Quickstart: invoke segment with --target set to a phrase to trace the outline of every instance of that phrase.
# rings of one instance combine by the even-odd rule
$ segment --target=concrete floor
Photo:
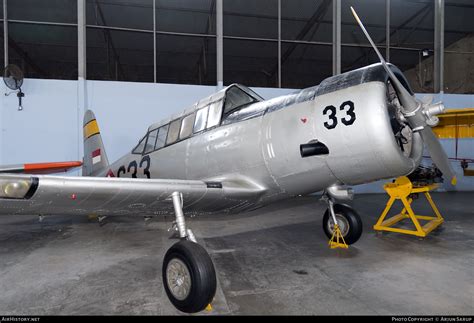
[[[371,228],[385,205],[387,197],[383,195],[359,195],[353,203],[365,222],[364,233],[360,241],[346,250],[329,250],[320,222],[326,206],[315,197],[297,198],[245,214],[196,218],[188,221],[200,241],[210,253],[218,274],[218,289],[212,311],[201,314],[325,314],[474,314],[474,254],[473,250],[474,222],[473,193],[434,193],[434,198],[447,222],[424,240],[394,233],[376,234]],[[167,299],[161,281],[161,262],[166,249],[175,242],[166,230],[171,219],[154,219],[145,223],[141,218],[110,217],[102,226],[84,217],[49,216],[40,224],[35,217],[7,217],[0,217],[0,314],[180,314]],[[418,211],[429,215],[427,206],[418,201]]]

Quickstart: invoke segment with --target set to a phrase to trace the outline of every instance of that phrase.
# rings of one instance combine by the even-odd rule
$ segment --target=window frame
[[[193,127],[193,135],[196,134],[198,134],[204,132],[206,129],[209,112],[209,104],[201,108],[196,110],[196,115]],[[206,109],[207,111],[205,121],[203,126],[201,130],[196,131],[196,122],[198,114],[198,113],[203,110]]]
[[[194,125],[197,113],[197,111],[195,111],[181,118],[181,126],[180,128],[178,141],[184,140],[189,138],[193,136],[194,132]],[[183,123],[185,119],[190,118],[188,117],[193,117],[190,131],[188,135],[184,137],[181,137],[181,136],[183,129]]]
[[[132,149],[132,154],[143,155],[144,149],[145,149],[146,141],[148,140],[148,136],[149,132],[147,132],[139,141],[137,145]],[[141,144],[145,139],[145,143],[141,152],[137,152],[136,150]]]
[[[162,148],[166,147],[166,141],[168,133],[169,127],[169,123],[168,123],[164,125],[163,125],[158,128],[159,129],[158,134],[156,138],[154,149],[153,151],[156,151]],[[164,137],[163,145],[162,146],[157,148],[158,139],[160,135],[161,131],[165,128],[166,128],[166,133]]]
[[[167,136],[165,143],[165,147],[168,146],[172,145],[178,142],[179,142],[179,137],[181,129],[181,125],[183,117],[181,117],[174,120],[170,121],[168,125],[169,125]],[[177,132],[176,139],[172,142],[168,142],[168,139],[170,135],[170,131],[173,123],[175,123],[179,124],[179,129],[178,127]]]
[[[225,100],[223,100],[222,111],[221,121],[227,116],[235,112],[236,111],[243,109],[245,107],[250,105],[261,101],[260,97],[256,97],[250,93],[249,93],[244,89],[236,85],[231,85],[226,91],[225,96]],[[230,90],[234,89],[235,88],[239,90],[253,100],[251,101],[236,107],[226,112],[225,109],[227,101],[227,95]]]
[[[221,98],[208,104],[208,110],[206,124],[205,130],[208,130],[216,128],[220,126],[223,118],[224,106],[224,98]],[[220,104],[220,109],[219,118],[218,123],[212,126],[209,126],[209,118],[211,107],[211,106],[215,104]]]
[[[145,155],[150,153],[154,151],[155,149],[156,141],[158,136],[159,130],[161,128],[156,128],[147,132],[147,138],[146,142],[144,146],[144,151],[143,149],[142,155]],[[155,142],[154,142],[150,151],[147,151],[146,149],[148,145],[148,142],[150,138],[150,134],[156,131],[156,133]]]

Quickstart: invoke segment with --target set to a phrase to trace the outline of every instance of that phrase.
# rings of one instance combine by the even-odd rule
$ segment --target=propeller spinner
[[[440,103],[423,102],[417,99],[412,95],[408,91],[401,83],[389,67],[364,26],[353,7],[351,7],[352,14],[361,28],[377,55],[384,68],[388,74],[391,82],[398,95],[399,100],[402,105],[401,114],[414,132],[419,132],[431,155],[432,159],[435,164],[442,172],[444,177],[450,181],[452,185],[456,185],[456,177],[448,158],[438,139],[432,131],[431,127],[436,126],[439,121],[436,115],[443,113],[445,109],[444,105]]]

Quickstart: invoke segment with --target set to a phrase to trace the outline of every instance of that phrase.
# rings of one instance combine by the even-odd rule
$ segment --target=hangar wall
[[[26,79],[22,88],[26,95],[23,101],[23,111],[18,111],[18,99],[14,93],[8,96],[1,95],[0,126],[0,164],[4,165],[28,162],[36,162],[70,160],[80,160],[82,156],[82,121],[83,111],[81,102],[79,81],[32,79]],[[86,84],[87,107],[91,108],[96,114],[110,162],[131,150],[145,132],[150,124],[172,114],[183,110],[198,100],[216,91],[216,86],[140,83],[130,82],[96,81],[88,80]],[[465,95],[446,94],[435,96],[435,100],[443,100],[448,108],[474,107],[474,95]],[[456,190],[474,190],[474,180],[463,177],[459,162],[454,164],[459,180]],[[474,158],[474,139],[460,139],[458,153],[468,158]],[[292,89],[265,88],[253,88],[266,99],[292,92]],[[356,193],[381,192],[381,182],[357,186]],[[454,140],[443,140],[443,145],[450,156],[454,154]],[[3,93],[8,93],[7,88],[3,85]]]

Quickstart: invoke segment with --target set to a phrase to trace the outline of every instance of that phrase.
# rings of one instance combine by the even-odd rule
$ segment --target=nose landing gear
[[[347,205],[343,204],[335,204],[334,201],[336,198],[346,200],[352,199],[353,194],[351,189],[345,189],[337,185],[335,185],[328,188],[322,198],[327,202],[328,207],[323,217],[323,229],[327,237],[330,239],[329,244],[331,248],[337,248],[339,247],[346,248],[350,245],[358,241],[361,236],[363,228],[361,218],[354,209]]]
[[[323,229],[327,237],[331,239],[336,235],[336,224],[343,239],[346,244],[350,245],[358,241],[361,236],[363,229],[362,221],[359,215],[355,211],[355,210],[348,206],[343,204],[333,204],[333,210],[335,219],[331,216],[330,205],[324,214],[323,221]]]

